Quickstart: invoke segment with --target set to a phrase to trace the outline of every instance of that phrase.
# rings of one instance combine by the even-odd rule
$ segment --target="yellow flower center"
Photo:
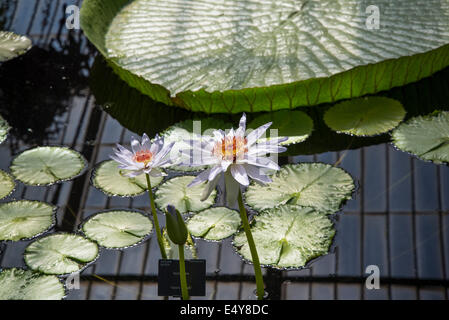
[[[150,162],[153,156],[153,154],[148,150],[142,150],[137,152],[136,152],[133,158],[134,161],[140,163],[144,163],[145,166]]]
[[[235,162],[238,158],[242,158],[245,153],[248,152],[247,143],[247,138],[237,137],[233,137],[226,137],[221,141],[216,143],[213,149],[213,154],[218,157],[220,157],[224,160],[227,160]]]

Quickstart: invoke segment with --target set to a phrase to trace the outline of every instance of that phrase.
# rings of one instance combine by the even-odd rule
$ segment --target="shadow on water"
[[[153,100],[136,89],[130,87],[116,75],[101,56],[96,57],[89,81],[91,89],[99,105],[122,125],[131,131],[141,135],[145,132],[151,136],[182,120],[193,118],[217,118],[231,122],[236,123],[240,115],[193,113],[184,109],[168,106]],[[313,107],[305,107],[297,109],[305,112],[314,120],[314,130],[311,136],[305,142],[290,146],[287,151],[288,155],[305,155],[358,148],[383,143],[390,141],[390,134],[384,134],[373,137],[357,137],[344,134],[339,134],[329,129],[323,121],[323,115],[333,104],[324,104]],[[449,110],[449,67],[430,77],[409,85],[384,92],[378,95],[389,97],[401,101],[407,112],[406,119],[414,116],[428,114],[436,110]],[[248,114],[250,120],[260,114],[260,113]]]

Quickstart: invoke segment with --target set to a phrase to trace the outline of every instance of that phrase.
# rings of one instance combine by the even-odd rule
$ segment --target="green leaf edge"
[[[0,176],[3,176],[7,179],[5,180],[9,180],[12,184],[13,185],[10,191],[2,197],[0,193],[0,200],[7,198],[9,196],[15,191],[16,187],[16,183],[13,177],[8,173],[2,170],[0,170]]]

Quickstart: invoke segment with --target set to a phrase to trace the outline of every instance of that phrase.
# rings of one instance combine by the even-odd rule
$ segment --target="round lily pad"
[[[147,191],[147,183],[145,174],[140,175],[132,178],[125,176],[129,171],[118,168],[118,163],[114,161],[110,160],[101,163],[97,166],[92,176],[92,182],[95,187],[109,196],[116,196],[131,197],[139,195]],[[160,176],[161,177],[150,177],[151,185],[153,187],[161,183],[164,177]]]
[[[25,53],[31,48],[32,44],[31,40],[27,37],[15,34],[11,32],[4,31],[0,31],[0,63],[14,58]]]
[[[194,236],[203,238],[207,240],[213,240],[215,241],[224,239],[236,233],[241,223],[240,213],[225,207],[215,207],[213,208],[207,209],[200,212],[191,217],[187,222],[187,227],[190,233]]]
[[[46,203],[36,201],[20,200],[21,201],[16,201],[0,204],[0,241],[16,241],[28,239],[35,237],[51,229],[55,224],[56,219],[55,216],[56,207]]]
[[[400,102],[396,100],[384,97],[367,97],[356,99],[343,102],[336,105],[331,108],[325,113],[324,118],[325,123],[333,130],[337,132],[342,133],[359,136],[372,136],[388,132],[394,128],[404,119],[406,112]]]
[[[346,200],[351,199],[353,191],[355,187],[352,177],[342,169],[327,164],[319,163],[303,163],[283,166],[276,174],[272,176],[272,182],[268,184],[264,185],[253,183],[249,186],[245,194],[247,203],[256,210],[261,210],[274,207],[285,204],[293,204],[315,208],[318,211],[331,214],[339,210],[342,203]]]
[[[163,232],[163,241],[165,249],[165,251],[167,255],[167,259],[179,259],[179,252],[178,245],[172,242],[168,235],[167,231],[164,227]],[[185,245],[184,246],[184,251],[185,259],[198,259],[198,257],[196,245],[190,234],[188,234],[187,241]]]
[[[265,210],[255,217],[251,225],[251,230],[261,264],[277,268],[297,268],[304,267],[311,260],[322,255],[327,254],[331,245],[335,232],[333,225],[329,218],[325,215],[310,208],[293,205],[285,205],[279,207]],[[237,252],[247,260],[252,261],[251,253],[248,245],[246,236],[243,230],[235,236],[233,245],[237,248]]]
[[[57,274],[62,275],[80,271],[86,267],[88,263],[93,262],[97,257],[99,253],[98,246],[93,242],[79,235],[64,233],[57,233],[39,239],[31,243],[25,250],[24,257],[26,265],[31,269],[47,274]]]
[[[108,248],[125,248],[136,244],[140,242],[152,232],[153,225],[150,219],[141,213],[136,211],[117,210],[112,211],[102,212],[91,217],[82,225],[82,230],[87,237],[92,240],[97,242],[101,246]]]
[[[10,127],[7,121],[0,115],[0,144],[4,142],[6,140],[8,133],[10,129]]]
[[[50,275],[43,275],[37,272],[15,268],[3,269],[0,273],[0,300],[62,300],[66,295],[64,286],[58,277]]]
[[[269,140],[271,130],[277,130],[277,137],[289,137],[286,141],[279,143],[282,145],[287,146],[305,141],[311,134],[314,126],[313,121],[307,114],[301,111],[287,110],[277,111],[263,114],[257,117],[248,124],[248,128],[255,129],[269,122],[273,122],[271,126],[267,131],[267,136],[260,139],[257,141],[261,142]]]
[[[40,186],[41,185],[49,185],[60,182],[70,180],[82,174],[86,166],[86,161],[82,155],[71,149],[63,147],[53,147],[47,146],[34,148],[23,152],[14,159],[10,168],[12,174],[19,180],[28,185]]]
[[[202,194],[205,187],[205,183],[190,187],[186,186],[191,183],[195,177],[193,176],[180,176],[168,180],[161,185],[155,193],[155,202],[160,209],[164,211],[168,205],[173,205],[180,213],[193,212],[199,211],[211,207],[213,204],[217,193],[215,189],[205,201],[201,201]]]
[[[412,153],[422,159],[432,161],[436,163],[449,163],[449,111],[443,111],[432,115],[415,117],[402,124],[396,129],[392,133],[393,142],[396,147],[403,151]]]
[[[2,199],[6,197],[11,194],[15,187],[15,183],[12,177],[7,173],[1,170],[0,171],[0,199]]]

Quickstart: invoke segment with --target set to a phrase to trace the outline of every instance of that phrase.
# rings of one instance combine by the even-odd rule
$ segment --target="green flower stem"
[[[251,254],[253,263],[257,289],[257,296],[258,300],[263,300],[264,295],[265,293],[262,272],[258,255],[257,251],[252,234],[250,228],[245,207],[244,207],[241,190],[240,189],[238,195],[238,199],[240,214],[244,229],[250,249]]]
[[[189,300],[189,295],[187,285],[186,273],[185,268],[184,248],[184,245],[178,245],[179,253],[179,259],[180,275],[180,279],[182,295],[182,299],[185,300]]]
[[[162,236],[158,220],[157,213],[154,201],[150,179],[150,178],[149,174],[146,174],[147,185],[148,187],[148,192],[150,200],[152,212],[152,214],[155,226],[157,237],[158,242],[162,258],[167,260],[167,254],[166,256],[165,247],[162,238]]]

